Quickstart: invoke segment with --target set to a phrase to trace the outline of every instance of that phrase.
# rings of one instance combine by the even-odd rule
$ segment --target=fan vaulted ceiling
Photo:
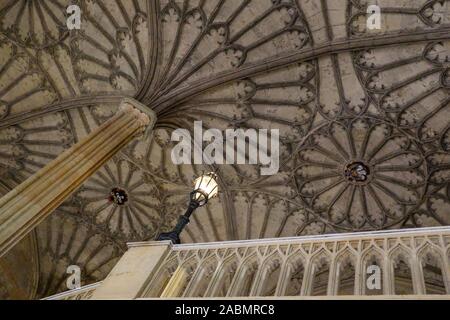
[[[182,238],[182,242],[201,242],[443,225],[450,225],[450,1],[378,0],[382,10],[382,30],[366,30],[366,1],[361,0],[85,0],[0,0],[0,190],[3,195],[114,114],[122,96],[132,96],[154,110],[159,117],[152,137],[134,141],[95,174],[25,240],[0,261],[0,298],[29,298],[46,296],[65,289],[66,267],[75,264],[81,266],[83,285],[103,279],[126,250],[126,242],[155,239],[156,234],[171,227],[185,208],[193,177],[204,170],[218,169],[221,191],[220,197],[197,211]],[[194,165],[175,166],[171,161],[171,132],[177,128],[193,129],[194,120],[202,120],[207,128],[278,128],[281,136],[281,168],[277,176],[260,176],[258,166],[226,165],[216,168]],[[80,5],[82,12],[82,30],[67,31],[65,10],[72,2]],[[368,173],[366,181],[354,181],[344,174],[348,166],[360,162]],[[120,207],[107,199],[114,187],[125,189],[130,199]]]

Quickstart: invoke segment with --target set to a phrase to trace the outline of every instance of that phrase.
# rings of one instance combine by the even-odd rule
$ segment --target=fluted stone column
[[[51,213],[55,209],[98,169],[135,137],[142,135],[144,131],[153,128],[156,118],[153,112],[133,99],[126,98],[122,100],[117,114],[69,149],[65,151],[55,159],[10,192],[0,199],[0,258]]]

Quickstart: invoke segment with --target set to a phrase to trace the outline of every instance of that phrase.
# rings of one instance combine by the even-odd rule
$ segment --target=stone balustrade
[[[126,298],[234,298],[243,297],[308,298],[319,296],[325,298],[340,296],[365,297],[375,295],[379,298],[401,296],[412,297],[432,295],[450,299],[450,227],[429,228],[311,236],[286,238],[175,245],[165,242],[132,243],[129,250],[93,295],[93,299]],[[148,266],[151,260],[151,266],[144,270],[142,266]]]
[[[58,294],[55,295],[42,300],[89,300],[97,287],[101,286],[101,282],[98,282],[93,284],[85,286],[81,288],[72,290]]]

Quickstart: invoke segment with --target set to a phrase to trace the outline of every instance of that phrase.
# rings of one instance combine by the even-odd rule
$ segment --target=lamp
[[[190,221],[190,217],[195,210],[196,209],[203,206],[207,204],[210,199],[218,195],[218,189],[217,178],[216,174],[211,172],[200,176],[194,181],[194,190],[190,194],[190,200],[189,205],[184,215],[180,216],[177,224],[173,230],[169,232],[160,234],[157,239],[158,241],[169,240],[174,244],[180,244],[180,235],[184,228]]]

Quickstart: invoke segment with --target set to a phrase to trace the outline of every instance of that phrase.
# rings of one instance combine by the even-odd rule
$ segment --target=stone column
[[[155,114],[149,109],[133,99],[126,98],[122,100],[118,113],[69,149],[64,152],[28,179],[0,199],[0,257],[2,256],[24,237],[54,210],[97,170],[103,165],[123,147],[136,137],[143,134],[145,130],[150,130],[154,125],[156,118]]]

